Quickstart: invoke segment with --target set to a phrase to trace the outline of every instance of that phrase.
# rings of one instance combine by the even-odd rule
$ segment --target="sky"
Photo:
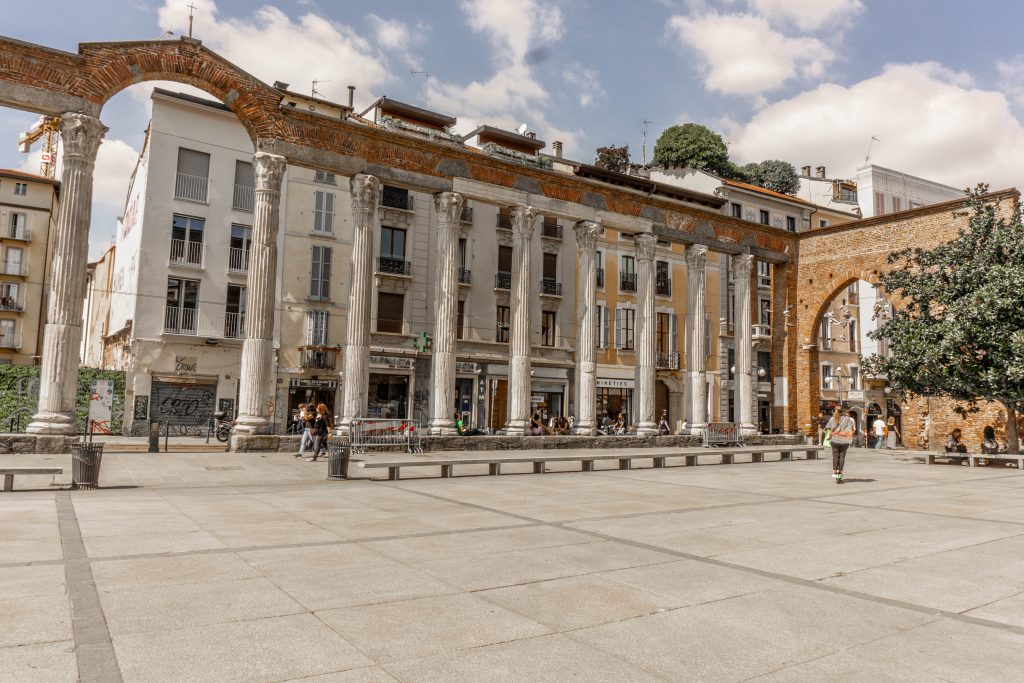
[[[1019,185],[1018,161],[1024,157],[1024,53],[1017,28],[1024,23],[1024,3],[1007,0],[701,0],[397,0],[370,4],[344,0],[190,0],[195,7],[194,37],[265,82],[286,81],[297,91],[309,93],[314,79],[323,97],[344,102],[349,84],[355,85],[357,112],[382,94],[458,117],[457,132],[467,132],[480,123],[516,129],[523,122],[549,144],[560,139],[569,158],[592,163],[597,146],[629,144],[633,162],[644,161],[644,128],[648,161],[658,136],[667,126],[694,121],[721,132],[738,164],[781,158],[797,167],[826,165],[829,177],[851,177],[870,151],[870,162],[959,187],[985,182],[999,188]],[[3,35],[74,52],[79,42],[177,38],[188,30],[188,0],[49,0],[44,18],[35,1],[5,0]],[[151,84],[138,84],[116,95],[104,108],[100,118],[110,128],[98,157],[90,254],[95,258],[110,242],[148,121]],[[38,118],[33,114],[0,108],[0,167],[38,171],[38,154],[18,154],[16,137]]]

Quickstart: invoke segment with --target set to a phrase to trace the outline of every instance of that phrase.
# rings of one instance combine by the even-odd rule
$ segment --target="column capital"
[[[700,244],[693,244],[688,247],[686,251],[686,260],[687,264],[690,269],[705,269],[708,256],[708,246]]]
[[[580,220],[574,224],[573,229],[576,235],[578,249],[580,252],[587,251],[592,251],[596,249],[596,241],[602,227],[599,222],[588,220]]]
[[[66,158],[77,158],[94,163],[100,145],[105,134],[109,129],[97,118],[83,114],[75,113],[65,113],[61,119],[60,128],[63,145],[63,153]]]
[[[735,280],[744,280],[750,277],[752,269],[754,257],[749,254],[740,254],[732,256],[732,268]]]
[[[535,222],[540,213],[535,207],[523,205],[517,205],[509,207],[513,237],[532,237],[533,231],[535,226]]]
[[[434,195],[434,202],[438,217],[440,223],[454,224],[459,222],[464,204],[464,198],[460,193],[452,192],[442,192]]]
[[[254,156],[255,190],[263,190],[280,191],[287,160],[283,156],[266,152],[257,152]]]
[[[657,237],[649,233],[636,235],[635,240],[636,258],[638,262],[654,260],[657,242]]]
[[[378,202],[378,198],[380,187],[380,180],[375,176],[363,174],[356,174],[351,178],[350,187],[353,210],[375,210]]]

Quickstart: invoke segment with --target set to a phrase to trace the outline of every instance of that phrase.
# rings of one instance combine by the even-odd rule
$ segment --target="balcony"
[[[319,346],[304,346],[299,348],[301,356],[301,367],[307,369],[330,370],[334,370],[336,366],[338,350],[334,348]]]
[[[382,189],[380,196],[380,206],[383,207],[401,210],[410,212],[414,210],[414,196],[404,191],[389,190],[391,189],[386,187]]]
[[[656,278],[656,294],[660,296],[672,296],[672,282],[670,278]]]
[[[240,248],[229,248],[228,273],[237,273],[244,274],[248,272],[249,258],[249,250]]]
[[[0,266],[0,274],[24,277],[28,275],[28,265],[25,260],[19,261],[3,262]]]
[[[254,187],[245,185],[234,184],[232,207],[236,210],[250,212],[254,212]]]
[[[498,272],[495,277],[495,284],[494,288],[498,290],[511,290],[511,273]]]
[[[620,291],[630,291],[635,292],[637,289],[637,278],[636,273],[620,273]]]
[[[6,239],[26,242],[30,242],[32,235],[31,230],[23,227],[12,227],[2,236]]]
[[[165,306],[164,325],[164,333],[169,334],[196,335],[197,329],[198,309],[192,308],[185,308],[174,306]]]
[[[541,235],[543,237],[560,240],[563,239],[563,227],[556,221],[549,221],[546,218],[542,224]]]
[[[771,340],[771,329],[769,325],[764,325],[758,324],[752,326],[752,340],[754,341]]]
[[[596,268],[596,282],[598,287],[603,287],[605,282],[605,269],[601,268]]]
[[[196,242],[177,239],[172,239],[170,248],[169,265],[174,266],[188,268],[203,268],[204,244],[201,242]]]
[[[496,217],[496,227],[499,229],[512,230],[512,225],[511,218],[510,214],[503,213],[499,213]]]
[[[458,269],[458,283],[468,285],[471,283],[471,271],[465,268],[460,266]]]
[[[22,297],[2,296],[4,297],[0,297],[0,311],[5,312],[23,312],[25,304]]]
[[[831,351],[833,347],[832,340],[831,338],[822,338],[819,342],[819,346],[820,350],[827,351]]]
[[[19,334],[8,335],[0,334],[0,349],[21,349],[21,335]]]
[[[678,370],[680,366],[679,353],[677,352],[657,352],[655,361],[656,369],[663,370]]]
[[[391,257],[381,257],[377,259],[377,272],[382,274],[402,276],[411,276],[411,262]]]
[[[230,339],[241,339],[245,337],[245,332],[244,328],[245,320],[245,314],[236,312],[226,312],[225,315],[223,337]]]
[[[549,296],[562,296],[562,284],[550,278],[544,278],[541,282],[541,294]]]
[[[175,198],[204,204],[208,203],[209,177],[192,175],[178,172],[176,175],[175,190]]]
[[[473,208],[469,206],[464,206],[460,215],[460,222],[465,223],[471,224],[473,221]]]

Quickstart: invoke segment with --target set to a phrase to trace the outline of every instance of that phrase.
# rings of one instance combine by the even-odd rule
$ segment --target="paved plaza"
[[[891,680],[1020,681],[1024,661],[1024,473],[1002,467],[925,466],[915,454],[854,450],[848,459],[848,484],[834,485],[828,460],[536,474],[477,476],[469,465],[452,480],[412,469],[404,480],[325,481],[326,464],[301,461],[284,454],[107,454],[98,491],[69,492],[48,476],[18,478],[15,493],[0,494],[0,681],[253,681],[637,681],[674,680],[875,681]],[[38,463],[49,456],[5,456],[8,464]]]

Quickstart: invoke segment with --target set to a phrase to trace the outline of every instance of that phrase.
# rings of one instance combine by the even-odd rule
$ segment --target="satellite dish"
[[[522,123],[518,128],[517,131],[520,135],[524,135],[526,134],[528,130],[528,126],[526,123]]]

